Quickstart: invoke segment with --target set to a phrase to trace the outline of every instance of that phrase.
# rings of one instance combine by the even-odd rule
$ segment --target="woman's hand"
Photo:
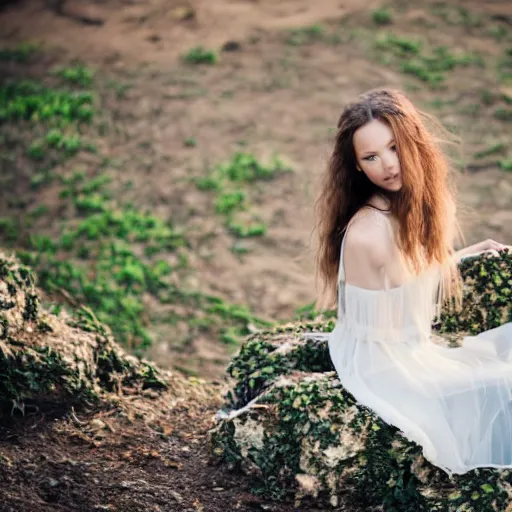
[[[455,254],[458,261],[462,260],[469,257],[474,257],[486,252],[489,252],[494,255],[498,256],[498,251],[506,249],[512,250],[512,246],[502,244],[491,239],[488,239],[481,242],[474,244],[456,252]]]

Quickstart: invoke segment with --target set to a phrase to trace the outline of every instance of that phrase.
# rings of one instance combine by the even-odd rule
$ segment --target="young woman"
[[[477,467],[512,467],[512,323],[465,339],[460,348],[448,348],[436,342],[430,327],[443,298],[462,296],[456,263],[459,259],[477,253],[509,248],[490,239],[455,252],[453,246],[456,233],[455,202],[448,164],[426,122],[436,121],[417,110],[404,94],[391,90],[375,90],[367,93],[345,108],[339,121],[334,149],[316,205],[318,234],[317,271],[338,306],[338,319],[335,329],[328,336],[330,355],[342,384],[361,403],[371,408],[385,421],[399,428],[405,436],[421,445],[426,458],[449,473],[463,473]]]

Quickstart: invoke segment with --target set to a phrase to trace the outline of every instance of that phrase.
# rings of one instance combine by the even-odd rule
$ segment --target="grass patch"
[[[116,97],[118,99],[122,99],[126,97],[126,93],[132,88],[133,88],[133,84],[121,82],[117,80],[109,79],[106,82],[106,87],[115,91]]]
[[[3,238],[9,242],[17,240],[19,236],[19,230],[16,224],[13,219],[7,218],[0,218],[0,231],[3,235]]]
[[[225,217],[225,225],[232,234],[239,238],[258,236],[265,234],[266,230],[266,225],[256,218],[249,221],[241,222],[237,215],[249,209],[249,194],[243,186],[258,181],[274,179],[279,173],[291,171],[276,156],[269,165],[262,164],[252,153],[242,152],[236,152],[228,162],[217,165],[207,177],[194,179],[197,188],[201,190],[211,190],[216,192],[214,201],[215,211]]]
[[[512,159],[503,159],[498,162],[500,169],[504,171],[511,172],[512,172]]]
[[[489,106],[495,103],[496,99],[496,97],[490,90],[486,89],[485,89],[481,91],[480,96],[481,101],[484,105]]]
[[[84,90],[51,89],[38,82],[27,80],[7,81],[0,86],[0,122],[8,129],[7,123],[18,123],[26,133],[23,139],[24,151],[27,156],[38,163],[38,169],[32,174],[31,183],[34,188],[53,181],[52,168],[84,149],[96,153],[96,147],[92,142],[83,140],[78,131],[83,124],[90,125],[94,117],[96,96],[92,91]],[[31,141],[25,145],[25,139],[32,137]]]
[[[383,32],[377,36],[376,43],[376,48],[383,50],[387,50],[400,57],[406,57],[419,54],[423,44],[420,40],[414,39],[404,36],[400,36],[390,32]]]
[[[308,27],[303,27],[295,29],[291,29],[286,40],[287,44],[296,46],[314,43],[314,42],[322,40],[326,36],[325,28],[320,25],[313,25]]]
[[[255,223],[248,223],[244,224],[239,222],[230,221],[227,226],[233,235],[239,238],[246,238],[250,237],[261,236],[266,233],[266,225],[263,223],[253,222]]]
[[[148,213],[117,206],[106,188],[111,179],[103,173],[89,179],[83,172],[74,171],[71,175],[62,178],[60,198],[74,208],[74,214],[68,215],[73,221],[64,223],[60,237],[55,239],[39,234],[30,234],[28,247],[17,252],[18,257],[37,272],[39,285],[51,295],[64,297],[74,308],[86,303],[100,320],[110,326],[116,339],[138,355],[153,341],[148,329],[147,313],[143,298],[148,293],[164,304],[176,305],[182,312],[184,306],[189,308],[185,314],[177,315],[178,319],[187,321],[191,328],[216,335],[225,344],[238,344],[242,336],[248,334],[252,326],[264,327],[271,324],[258,318],[245,307],[228,303],[216,297],[193,291],[186,291],[177,287],[173,275],[188,267],[185,236],[170,224]],[[18,233],[15,224],[3,222],[13,230],[13,239]]]
[[[497,67],[498,67],[498,77],[501,82],[508,83],[512,83],[512,47],[505,49],[503,56],[499,59]]]
[[[52,73],[69,83],[83,87],[88,87],[92,86],[95,74],[94,70],[93,70],[82,65],[75,65],[77,66],[66,67],[62,67],[56,68]]]
[[[0,61],[10,61],[22,63],[26,63],[32,55],[36,53],[40,46],[30,43],[20,43],[17,47],[13,48],[6,48],[0,49]]]
[[[94,97],[93,93],[86,91],[70,91],[50,89],[36,82],[28,81],[8,82],[0,87],[0,121],[14,121],[27,120],[34,123],[43,122],[58,126],[64,126],[74,122],[88,122],[92,120],[94,111],[93,107]]]
[[[393,19],[392,12],[390,8],[381,8],[373,11],[372,14],[372,21],[377,25],[387,25],[392,23]]]
[[[452,106],[457,104],[457,99],[453,99],[435,98],[434,100],[427,102],[427,105],[432,108],[441,109],[448,106]]]
[[[486,36],[487,35],[493,38],[498,42],[501,42],[506,39],[509,34],[509,31],[505,26],[501,25],[494,25],[492,26],[487,28],[486,32]]]
[[[195,65],[200,64],[205,64],[212,65],[217,63],[219,59],[217,54],[215,51],[206,49],[202,46],[198,46],[190,49],[187,53],[183,55],[183,59],[186,63]]]
[[[5,246],[13,248],[21,260],[32,267],[37,274],[39,286],[53,298],[74,309],[86,304],[101,321],[110,326],[117,340],[139,355],[152,341],[146,301],[148,296],[173,308],[168,314],[188,324],[193,334],[200,330],[228,344],[237,343],[255,327],[271,325],[252,314],[247,308],[227,303],[216,297],[180,288],[178,284],[183,274],[189,274],[187,241],[183,233],[172,224],[144,211],[117,203],[109,189],[111,178],[103,169],[111,163],[106,159],[94,173],[89,169],[56,174],[51,167],[82,150],[97,151],[93,142],[85,142],[77,129],[82,122],[90,123],[95,116],[94,103],[97,96],[90,90],[51,89],[33,81],[10,81],[0,86],[0,118],[2,130],[6,135],[15,123],[24,136],[17,143],[33,161],[32,186],[38,187],[54,180],[58,189],[58,203],[51,209],[43,205],[34,207],[25,215],[14,215],[0,219],[0,237]],[[72,87],[91,85],[93,76],[86,67],[61,68],[55,72]],[[259,178],[267,172],[266,168],[235,170],[236,165],[225,170],[231,178],[247,180]],[[50,233],[38,231],[37,225],[55,224],[55,210],[58,209],[60,226]],[[257,227],[251,226],[245,233],[251,237],[257,232]],[[195,139],[191,137],[184,142],[190,146],[195,145]],[[4,160],[14,166],[17,159]],[[16,168],[9,171],[15,176]]]
[[[494,112],[494,116],[497,120],[505,122],[512,122],[512,108],[499,108]]]
[[[185,245],[184,237],[171,226],[150,215],[130,209],[114,208],[110,201],[110,196],[103,188],[109,181],[108,176],[101,174],[88,180],[83,172],[74,172],[69,176],[61,178],[62,189],[59,198],[69,201],[76,211],[70,216],[75,222],[64,223],[61,236],[57,239],[37,234],[30,235],[28,247],[18,252],[18,257],[37,271],[40,286],[50,293],[71,297],[73,305],[86,304],[96,313],[99,319],[109,325],[117,339],[132,348],[147,346],[151,341],[143,324],[144,307],[141,296],[146,292],[156,293],[160,287],[166,286],[164,278],[170,275],[174,269],[164,260],[144,261],[134,249],[133,244],[144,243],[144,252],[148,257],[164,251],[174,251]],[[177,267],[186,264],[186,259],[178,258]]]
[[[74,133],[66,134],[62,131],[58,129],[52,129],[41,139],[37,139],[31,143],[27,150],[27,155],[34,160],[43,160],[47,155],[48,150],[53,149],[59,150],[64,157],[70,157],[74,155],[80,150],[85,149],[95,153],[96,150],[95,145],[89,142],[88,143],[84,142],[78,134]]]
[[[187,147],[196,147],[197,145],[197,141],[195,137],[189,137],[184,140],[184,146]]]
[[[476,159],[481,159],[486,157],[492,155],[503,152],[505,149],[505,145],[501,143],[497,143],[481,151],[475,153],[473,156]]]
[[[434,88],[438,87],[445,81],[447,72],[461,66],[478,65],[483,67],[483,60],[479,55],[465,54],[455,54],[445,46],[439,46],[425,52],[422,40],[397,35],[389,32],[385,32],[378,35],[375,42],[375,46],[380,53],[380,59],[383,64],[396,64],[403,73],[412,75]]]
[[[431,8],[431,12],[435,15],[443,20],[446,24],[454,26],[458,25],[470,28],[474,28],[483,26],[484,20],[481,14],[473,12],[462,6],[453,6],[443,3],[436,3]]]

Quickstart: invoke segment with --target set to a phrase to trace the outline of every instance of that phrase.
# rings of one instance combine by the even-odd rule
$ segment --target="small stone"
[[[48,482],[50,487],[54,487],[58,486],[60,482],[58,480],[51,478],[50,478]]]
[[[100,430],[104,429],[106,426],[104,422],[99,419],[93,419],[89,424],[93,429]]]
[[[196,14],[194,9],[189,7],[177,7],[173,9],[172,9],[170,14],[172,18],[178,21],[187,21],[195,18]]]
[[[239,42],[235,41],[227,41],[222,47],[222,51],[227,52],[241,51],[241,45]]]

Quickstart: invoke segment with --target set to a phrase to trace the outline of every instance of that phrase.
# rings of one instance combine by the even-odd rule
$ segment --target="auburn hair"
[[[355,101],[344,108],[338,122],[334,145],[315,205],[315,211],[318,242],[316,253],[316,279],[323,281],[318,304],[322,307],[330,307],[336,304],[337,277],[342,239],[349,220],[377,191],[389,198],[391,213],[397,224],[396,240],[403,256],[415,273],[433,264],[444,265],[453,261],[452,255],[455,235],[460,233],[455,216],[455,197],[451,169],[447,158],[440,148],[435,132],[448,133],[435,118],[417,109],[401,91],[387,89],[367,91]],[[393,132],[401,169],[402,187],[398,192],[387,193],[372,183],[363,172],[357,172],[353,136],[358,129],[374,119],[386,122]],[[448,265],[449,283],[457,282],[456,265]],[[449,287],[453,296],[453,287]]]

